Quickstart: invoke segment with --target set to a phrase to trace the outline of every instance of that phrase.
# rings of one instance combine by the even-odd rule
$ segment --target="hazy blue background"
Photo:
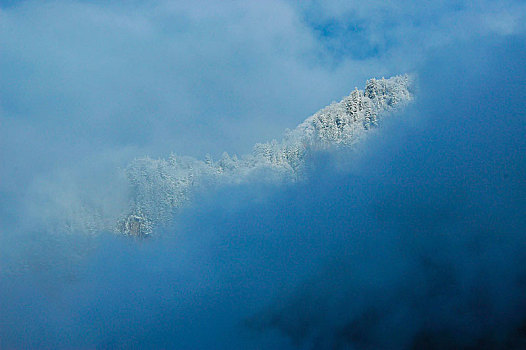
[[[387,3],[382,1],[264,2],[175,2],[1,1],[0,16],[0,348],[132,347],[217,348],[391,348],[456,347],[518,348],[525,347],[526,285],[525,85],[526,81],[525,5],[519,1],[465,3],[441,1]],[[112,207],[126,185],[114,172],[138,155],[167,156],[171,151],[196,156],[249,152],[254,143],[277,137],[323,106],[344,96],[368,78],[416,71],[419,95],[414,106],[383,125],[379,134],[361,145],[360,154],[320,154],[306,183],[277,188],[255,184],[223,189],[205,195],[153,240],[137,242],[106,234],[95,237],[59,234],[42,229],[42,220],[59,210],[39,198],[39,193],[60,192],[66,202],[87,193]]]

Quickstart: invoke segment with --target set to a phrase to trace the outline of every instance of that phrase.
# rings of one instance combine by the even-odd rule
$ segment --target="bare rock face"
[[[306,157],[309,152],[335,147],[351,147],[361,139],[373,128],[377,126],[380,119],[394,110],[402,107],[413,99],[412,80],[407,74],[386,79],[369,79],[363,91],[356,89],[348,96],[339,102],[335,102],[314,114],[285,136],[282,140],[256,144],[252,153],[239,158],[225,153],[221,159],[214,161],[208,157],[205,161],[172,155],[167,159],[153,159],[147,158],[137,159],[129,165],[126,171],[132,190],[132,195],[129,213],[117,223],[115,231],[131,236],[142,237],[150,235],[155,225],[171,220],[178,209],[188,202],[193,191],[205,183],[229,184],[250,181],[252,174],[263,169],[272,175],[267,177],[268,181],[297,181],[301,179]]]
[[[148,236],[152,231],[152,226],[150,221],[145,217],[140,215],[133,214],[129,215],[119,223],[118,231],[125,235],[135,237],[143,238]]]

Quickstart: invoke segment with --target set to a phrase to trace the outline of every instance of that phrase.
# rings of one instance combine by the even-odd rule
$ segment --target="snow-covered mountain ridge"
[[[412,79],[408,74],[387,79],[371,79],[367,81],[364,91],[356,89],[339,102],[335,102],[314,114],[285,135],[282,140],[256,144],[252,153],[241,157],[230,156],[226,153],[217,161],[210,159],[200,160],[190,157],[181,157],[173,154],[167,159],[152,159],[147,157],[135,160],[126,168],[126,174],[131,186],[130,210],[116,224],[114,230],[126,235],[137,236],[148,236],[156,225],[167,222],[172,219],[177,210],[187,203],[195,190],[205,185],[216,184],[242,183],[254,178],[255,173],[266,171],[268,181],[297,181],[301,179],[309,152],[326,149],[330,147],[351,147],[377,126],[380,119],[394,110],[402,107],[413,99]]]

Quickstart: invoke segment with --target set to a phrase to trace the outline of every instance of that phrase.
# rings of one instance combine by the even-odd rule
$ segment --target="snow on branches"
[[[326,149],[330,147],[350,147],[364,137],[370,129],[377,126],[379,118],[396,108],[400,108],[412,100],[412,80],[407,74],[386,79],[369,79],[363,91],[356,89],[348,96],[339,102],[335,102],[319,111],[285,135],[282,140],[256,144],[252,153],[239,158],[235,155],[231,157],[226,153],[217,162],[208,157],[203,161],[188,157],[180,157],[173,154],[167,159],[153,159],[147,158],[137,159],[129,165],[126,171],[131,187],[130,209],[116,225],[115,231],[132,236],[148,236],[157,224],[169,221],[177,210],[190,200],[193,191],[205,185],[248,182],[252,175],[262,170],[270,172],[274,176],[266,177],[269,181],[296,181],[301,178],[307,155],[313,151]]]

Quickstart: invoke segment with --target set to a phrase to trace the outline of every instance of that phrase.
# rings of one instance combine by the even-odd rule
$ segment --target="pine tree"
[[[348,147],[359,141],[371,128],[377,126],[379,116],[412,100],[410,77],[406,75],[393,77],[389,79],[369,79],[363,92],[355,88],[351,94],[338,103],[333,103],[308,118],[295,129],[287,132],[283,140],[255,144],[252,155],[247,155],[240,160],[235,156],[231,158],[226,151],[218,162],[214,162],[208,153],[203,161],[188,157],[179,157],[172,153],[167,160],[145,158],[136,160],[128,167],[127,172],[133,195],[131,214],[126,215],[120,222],[117,230],[123,233],[136,236],[149,234],[156,223],[170,220],[174,213],[189,200],[192,191],[202,185],[203,179],[215,183],[238,183],[250,178],[250,174],[260,169],[266,168],[276,173],[279,178],[300,179],[307,153],[318,150],[338,146]]]

